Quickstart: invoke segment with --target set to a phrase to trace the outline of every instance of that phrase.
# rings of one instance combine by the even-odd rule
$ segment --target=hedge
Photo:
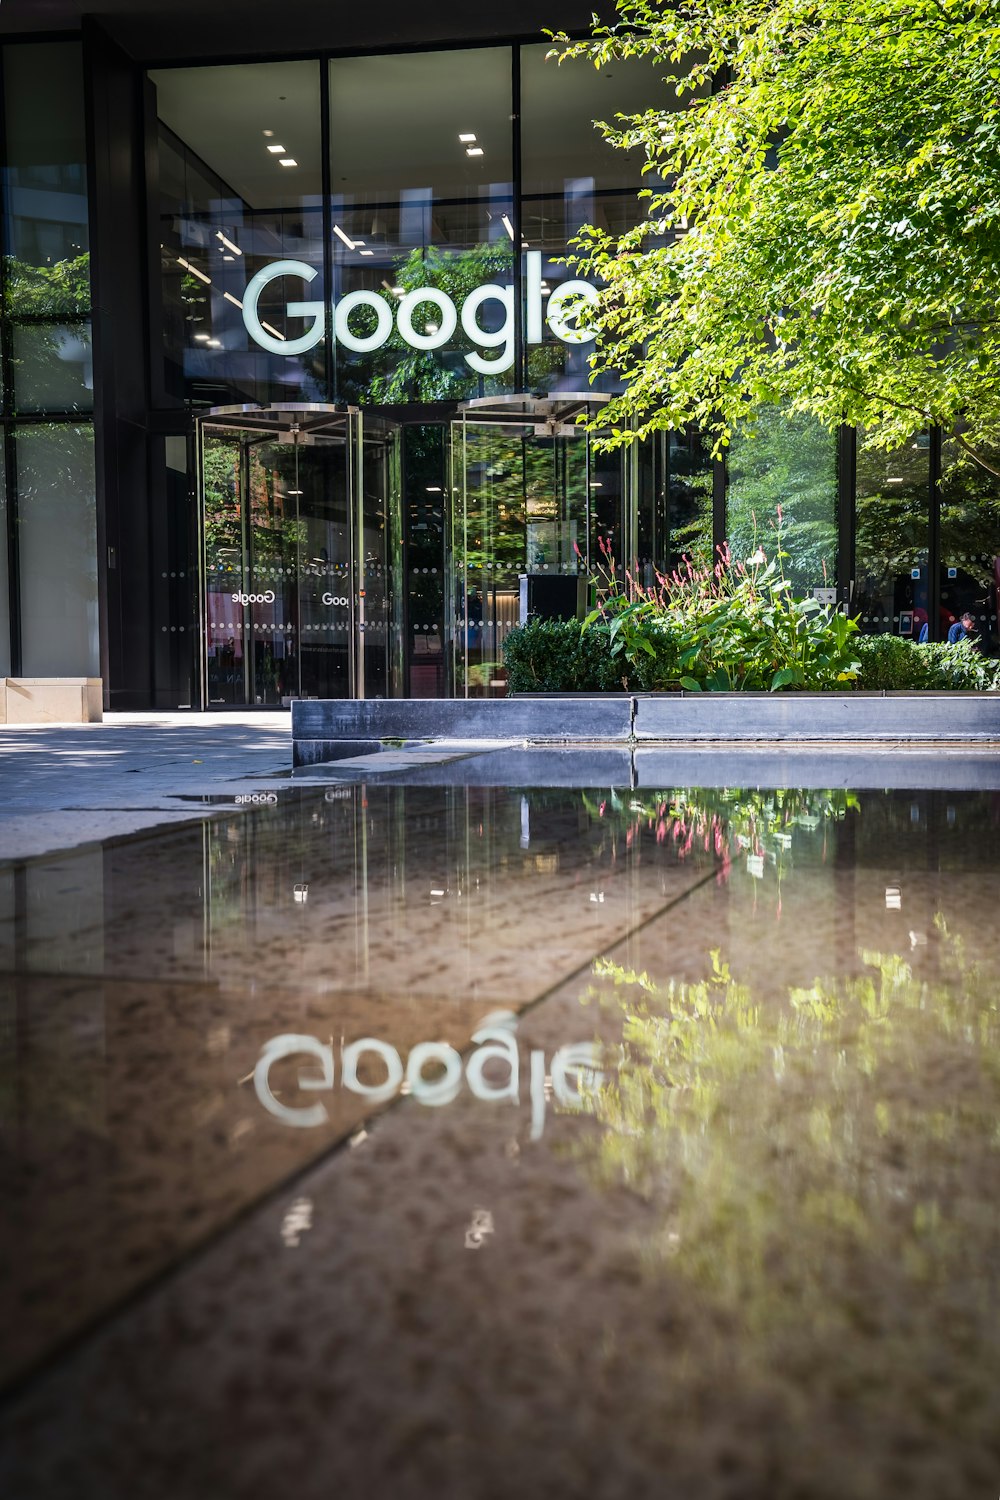
[[[508,674],[508,693],[535,692],[567,692],[648,691],[658,667],[652,659],[635,670],[610,657],[607,627],[598,625],[581,633],[580,622],[547,620],[514,627],[504,641],[503,652]],[[857,635],[851,647],[861,664],[861,672],[853,687],[865,690],[1000,690],[1000,664],[965,645],[921,644],[893,635]]]

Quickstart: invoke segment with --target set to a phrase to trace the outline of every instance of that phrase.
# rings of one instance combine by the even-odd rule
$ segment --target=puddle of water
[[[365,1433],[385,1410],[403,1433],[417,1392],[436,1441],[397,1439],[376,1460],[358,1437],[327,1457],[324,1478],[363,1474],[370,1493],[389,1493],[401,1473],[412,1493],[504,1494],[470,1466],[474,1448],[535,1486],[555,1452],[595,1494],[611,1450],[641,1494],[668,1463],[682,1494],[933,1495],[993,1493],[1000,1470],[1000,1008],[995,930],[1000,804],[995,793],[698,790],[623,792],[344,785],[0,873],[0,1072],[5,1180],[5,1379],[18,1377],[168,1267],[187,1270],[83,1348],[60,1400],[34,1410],[36,1436],[55,1422],[87,1474],[130,1407],[121,1349],[160,1350],[141,1397],[162,1414],[149,1461],[161,1462],[189,1381],[203,1393],[205,1414],[260,1463],[250,1411],[267,1423],[269,1349],[295,1345],[282,1379],[330,1394],[338,1435]],[[238,1418],[228,1395],[238,1345],[260,1392]],[[260,1201],[263,1205],[197,1261],[184,1259]],[[190,1366],[175,1346],[178,1317],[199,1349]],[[46,1471],[41,1437],[25,1461]],[[305,1421],[297,1440],[327,1441]]]

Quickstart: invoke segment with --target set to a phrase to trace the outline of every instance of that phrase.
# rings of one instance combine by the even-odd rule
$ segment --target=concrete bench
[[[27,723],[93,723],[102,721],[103,705],[102,682],[100,678],[74,677],[50,677],[46,678],[7,678],[0,680],[0,723],[12,724]]]

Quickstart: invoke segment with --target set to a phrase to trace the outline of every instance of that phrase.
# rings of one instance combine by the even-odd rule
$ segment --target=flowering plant
[[[776,690],[784,688],[820,688],[853,683],[860,669],[851,640],[858,626],[834,608],[811,597],[796,598],[783,570],[782,513],[779,505],[770,558],[756,536],[754,552],[744,560],[732,558],[727,544],[719,549],[715,567],[698,566],[688,557],[669,573],[655,572],[655,584],[643,586],[627,568],[622,579],[617,576],[609,543],[602,539],[597,607],[584,619],[583,632],[603,624],[609,631],[610,650],[643,686],[693,691]]]

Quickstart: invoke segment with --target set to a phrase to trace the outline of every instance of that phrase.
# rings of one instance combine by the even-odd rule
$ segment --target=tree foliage
[[[570,45],[561,36],[562,59],[587,58],[600,68],[621,57],[644,56],[660,63],[676,104],[602,125],[606,138],[623,148],[643,147],[656,186],[646,190],[648,214],[621,237],[588,226],[577,240],[579,270],[602,281],[594,372],[619,369],[628,387],[601,416],[615,427],[615,442],[694,420],[723,447],[739,423],[764,403],[813,414],[830,427],[842,422],[863,426],[876,447],[895,448],[920,427],[937,423],[982,460],[1000,437],[1000,325],[995,292],[1000,282],[1000,11],[993,0],[619,0],[615,25],[595,24],[593,39]]]

